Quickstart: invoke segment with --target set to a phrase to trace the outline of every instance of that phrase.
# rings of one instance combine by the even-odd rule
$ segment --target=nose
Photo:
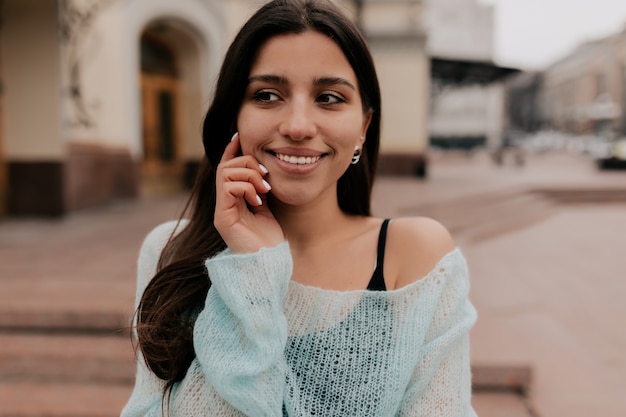
[[[284,136],[289,138],[294,141],[300,141],[313,138],[317,132],[316,125],[314,119],[314,110],[312,104],[308,103],[305,98],[295,98],[290,103],[285,110],[285,118],[281,123],[279,129],[279,133]]]

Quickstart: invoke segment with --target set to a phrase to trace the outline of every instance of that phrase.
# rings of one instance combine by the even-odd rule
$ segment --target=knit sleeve
[[[281,416],[286,367],[284,351],[287,340],[287,321],[283,311],[284,300],[292,272],[292,260],[288,244],[284,243],[275,248],[263,249],[253,254],[233,254],[228,250],[207,261],[206,265],[212,284],[207,297],[205,307],[196,320],[194,331],[194,346],[198,360],[208,381],[224,400],[248,416]]]
[[[128,401],[121,413],[121,417],[161,417],[165,416],[192,417],[206,414],[209,409],[212,416],[219,417],[244,417],[222,400],[212,388],[208,385],[197,361],[193,361],[184,379],[174,385],[171,396],[164,397],[165,382],[156,376],[148,367],[140,350],[137,349],[137,367],[134,388]],[[177,222],[173,221],[159,225],[149,233],[143,243],[139,253],[137,269],[137,289],[135,307],[136,308],[146,287],[156,272],[159,258],[163,249],[173,232],[178,232],[186,226],[187,222],[183,220],[177,228]]]
[[[122,412],[120,417],[145,416],[152,415],[156,416],[160,415],[160,407],[165,383],[149,370],[140,351],[137,349],[137,366],[134,389],[128,402]],[[137,286],[135,304],[136,309],[142,295],[151,278],[155,275],[160,254],[177,223],[173,221],[158,226],[151,231],[145,239],[139,252],[137,267]],[[152,413],[148,413],[150,409],[154,409]]]
[[[213,284],[207,295],[205,309],[199,314],[194,327],[194,345],[196,356],[183,380],[175,384],[170,397],[164,399],[164,381],[158,378],[147,366],[140,351],[137,352],[137,371],[134,389],[128,402],[121,413],[121,417],[197,416],[202,415],[237,417],[250,416],[281,416],[285,373],[283,353],[286,340],[287,326],[282,307],[292,269],[289,247],[286,243],[278,247],[247,255],[233,255],[227,250],[205,262]],[[155,274],[160,254],[175,227],[176,222],[169,222],[154,229],[146,238],[140,251],[138,265],[136,305],[149,281]]]
[[[441,266],[442,285],[438,300],[424,344],[421,348],[411,382],[405,394],[399,416],[424,417],[476,417],[471,405],[471,380],[469,346],[469,332],[476,319],[476,311],[469,301],[469,283],[467,269],[464,258],[460,255],[452,262]]]

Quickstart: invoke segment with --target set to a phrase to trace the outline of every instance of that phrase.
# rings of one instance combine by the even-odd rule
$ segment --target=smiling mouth
[[[314,156],[298,156],[282,154],[276,153],[275,156],[280,160],[291,164],[300,165],[308,165],[313,164],[319,161],[322,157],[322,155]]]

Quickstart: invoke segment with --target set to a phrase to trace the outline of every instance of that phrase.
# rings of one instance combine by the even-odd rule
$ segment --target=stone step
[[[135,357],[130,338],[113,335],[38,333],[0,333],[0,417],[79,417],[99,417],[118,416],[131,393],[135,374]]]
[[[0,310],[0,332],[19,333],[61,333],[114,335],[128,334],[132,317],[128,314],[122,314],[110,311],[87,312],[83,311],[53,311],[49,310],[41,311],[11,309],[13,310]]]
[[[128,400],[133,387],[126,385],[116,385],[55,382],[10,382],[0,381],[0,417],[118,417],[122,409]]]
[[[0,334],[0,381],[20,383],[66,383],[71,384],[86,383],[109,384],[133,386],[135,372],[135,357],[130,338],[124,337],[93,335],[24,334],[6,334]]]
[[[489,207],[482,211],[481,216],[477,221],[469,224],[465,223],[459,233],[462,237],[465,236],[475,242],[480,241],[527,227],[540,222],[551,216],[554,212],[554,205],[544,198],[534,195],[527,194],[518,198],[493,207]]]
[[[472,364],[472,389],[474,393],[483,392],[507,392],[516,393],[524,396],[528,394],[530,390],[532,381],[532,370],[530,366],[526,365],[506,365]]]
[[[53,382],[113,384],[130,386],[134,383],[135,367],[135,356],[130,339],[122,337],[83,335],[8,334],[2,334],[0,348],[0,381],[49,383]],[[527,366],[497,366],[485,364],[472,365],[473,387],[474,391],[488,391],[493,390],[517,392],[524,394],[528,392],[531,382],[531,369]]]
[[[507,392],[479,392],[474,394],[472,398],[472,403],[476,414],[480,417],[538,417],[536,413],[529,407],[527,399],[519,394]]]
[[[94,417],[117,416],[130,395],[134,381],[135,367],[135,357],[129,338],[115,336],[63,334],[15,334],[5,333],[0,335],[0,417],[25,417],[71,417],[75,416]],[[527,408],[527,396],[531,381],[530,368],[522,366],[493,366],[481,364],[472,366],[474,401],[477,411],[491,412],[493,416],[505,415],[515,417],[529,417],[524,412]],[[497,410],[504,414],[493,414]]]
[[[528,226],[545,219],[552,214],[554,205],[549,199],[541,195],[523,190],[503,190],[447,201],[429,205],[425,205],[404,209],[402,215],[417,215],[431,217],[439,221],[447,227],[454,236],[462,240],[479,241],[507,232]]]
[[[562,204],[593,203],[626,203],[626,188],[608,187],[604,188],[598,187],[591,188],[577,187],[562,187],[557,189],[546,188],[542,188],[535,190],[536,193],[544,196]]]
[[[117,417],[129,398],[132,388],[127,386],[66,383],[13,383],[9,384],[0,382],[0,417]],[[480,417],[537,417],[529,409],[526,399],[518,394],[509,392],[476,392],[472,398],[473,407]]]

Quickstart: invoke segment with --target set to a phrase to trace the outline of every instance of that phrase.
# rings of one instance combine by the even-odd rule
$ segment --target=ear
[[[361,134],[361,138],[363,138],[362,142],[364,142],[366,137],[367,131],[371,122],[372,118],[373,110],[371,108],[364,113],[363,126],[362,124]]]

